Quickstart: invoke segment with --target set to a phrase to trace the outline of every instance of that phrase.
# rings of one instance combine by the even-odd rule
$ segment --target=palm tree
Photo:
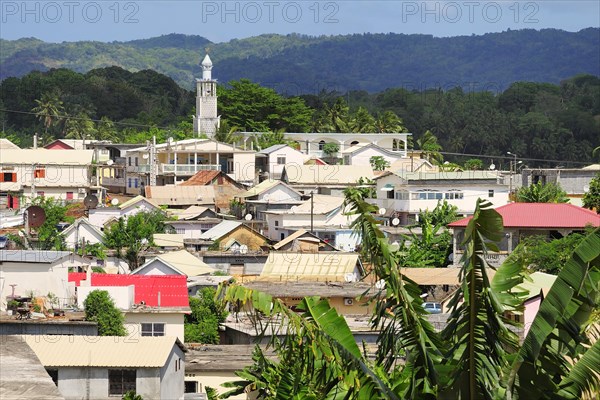
[[[516,194],[516,201],[526,203],[565,203],[569,202],[569,198],[567,197],[567,193],[563,190],[559,184],[549,183],[543,184],[540,180],[538,182],[527,187],[521,187]]]
[[[440,152],[442,149],[441,145],[438,143],[437,138],[431,131],[427,130],[417,141],[417,145],[422,152],[423,156],[429,161],[439,165],[443,163],[443,157]]]
[[[371,114],[369,113],[367,109],[363,107],[359,107],[353,116],[349,124],[350,131],[356,133],[366,133],[373,132],[375,128],[375,120]]]
[[[378,114],[375,120],[374,126],[377,133],[397,133],[404,132],[407,130],[403,125],[402,121],[394,112],[390,111],[385,111],[385,112]]]
[[[42,95],[41,99],[36,99],[35,102],[38,105],[32,109],[32,110],[43,124],[45,129],[44,137],[48,139],[48,129],[52,126],[59,120],[60,120],[64,112],[63,103],[59,98],[58,93],[49,93],[47,92]]]
[[[390,163],[382,156],[372,156],[369,161],[370,161],[371,167],[376,171],[383,171],[390,166]]]
[[[64,128],[65,132],[65,138],[72,139],[83,139],[95,136],[96,131],[94,123],[86,113],[80,112],[75,118],[67,117],[65,120],[65,124]]]

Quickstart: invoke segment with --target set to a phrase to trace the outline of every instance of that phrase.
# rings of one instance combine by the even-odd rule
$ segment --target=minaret
[[[203,132],[210,138],[215,134],[220,124],[220,118],[217,114],[217,81],[212,79],[211,73],[213,65],[211,59],[207,53],[201,64],[202,68],[202,79],[196,79],[196,87],[197,91],[196,104],[196,115],[194,118],[194,132],[198,135]]]

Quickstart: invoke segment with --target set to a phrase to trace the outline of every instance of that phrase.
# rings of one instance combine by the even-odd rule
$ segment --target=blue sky
[[[535,29],[554,28],[577,31],[583,28],[600,26],[600,1],[555,1],[551,0],[533,1],[349,1],[200,1],[147,1],[107,0],[85,1],[70,0],[42,1],[0,0],[0,37],[6,39],[33,37],[52,42],[87,40],[110,41],[123,41],[176,33],[202,35],[215,43],[267,33],[299,33],[315,35],[362,33],[417,33],[445,36],[467,35],[527,28]]]

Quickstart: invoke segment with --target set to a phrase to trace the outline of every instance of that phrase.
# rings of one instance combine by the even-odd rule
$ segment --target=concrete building
[[[139,337],[134,340],[124,337],[55,336],[50,340],[43,340],[38,336],[25,336],[24,339],[55,382],[64,399],[91,399],[95,400],[121,398],[128,390],[133,390],[144,398],[151,399],[183,399],[184,393],[185,359],[185,347],[174,337]]]
[[[274,145],[257,152],[256,157],[256,165],[257,173],[262,176],[265,176],[269,179],[280,179],[285,165],[295,165],[300,166],[304,165],[304,162],[308,159],[307,155],[285,144],[281,144],[277,145]]]
[[[202,134],[212,137],[216,133],[220,125],[220,117],[217,113],[217,81],[212,78],[212,73],[213,63],[207,53],[201,63],[202,73],[202,79],[196,79],[196,114],[193,120],[194,131],[198,137]]]
[[[20,207],[21,201],[39,196],[50,197],[64,201],[82,201],[90,191],[91,183],[91,171],[93,151],[89,150],[49,150],[43,149],[4,149],[0,158],[0,205],[10,209],[16,209]]]
[[[210,207],[214,209],[216,201],[214,189],[212,186],[193,186],[171,185],[166,185],[162,186],[145,186],[145,197],[160,206],[167,206],[171,208],[186,208],[193,205]]]
[[[46,296],[50,293],[57,297],[61,307],[73,303],[73,291],[68,281],[68,268],[77,268],[82,266],[89,265],[89,261],[68,251],[14,250],[0,250],[0,310],[6,310],[7,296],[12,296],[14,286],[14,293],[16,297],[28,297],[32,294],[36,296]]]
[[[286,165],[280,179],[296,190],[303,194],[309,194],[312,192],[324,195],[343,196],[343,191],[349,187],[354,187],[374,178],[374,172],[370,166],[338,165]]]
[[[11,319],[0,319],[0,335],[37,335],[41,336],[50,335],[69,335],[98,336],[98,327],[96,322],[86,321],[74,321],[62,319],[25,319],[21,320]]]
[[[571,233],[584,231],[587,226],[600,227],[600,216],[594,212],[568,203],[512,203],[495,209],[502,216],[505,236],[499,244],[499,252],[491,252],[486,255],[486,261],[495,266],[499,266],[517,246],[523,237],[538,235],[543,236],[549,239],[563,237]],[[447,226],[453,230],[453,243],[454,263],[459,263],[461,257],[464,252],[460,245],[464,238],[464,232],[471,218],[471,216],[451,223]]]
[[[245,212],[251,214],[254,220],[264,222],[266,221],[266,217],[265,212],[279,210],[289,210],[291,207],[302,204],[302,194],[282,181],[276,180],[265,180],[237,196],[237,198],[245,204]]]
[[[62,232],[67,248],[72,249],[79,248],[85,243],[85,245],[103,243],[103,233],[97,227],[90,223],[88,219],[84,217],[78,219],[64,230]]]
[[[392,219],[399,218],[399,225],[407,225],[415,222],[418,214],[423,210],[432,210],[437,206],[438,202],[446,200],[449,204],[456,206],[459,214],[471,215],[474,211],[478,198],[484,198],[496,206],[502,206],[507,204],[509,199],[509,187],[503,183],[499,174],[495,172],[481,171],[447,172],[406,172],[401,170],[394,172],[387,171],[375,178],[377,190],[377,199],[376,203],[387,211],[386,216]]]
[[[566,192],[571,204],[582,206],[582,198],[589,189],[590,182],[600,171],[600,165],[594,165],[584,168],[556,168],[552,169],[548,168],[540,169],[536,169],[524,168],[521,173],[522,187],[526,187],[539,182],[543,184],[550,183],[558,184]]]
[[[116,306],[121,309],[125,317],[125,322],[130,338],[134,338],[146,336],[174,336],[184,343],[184,315],[190,313],[186,276],[182,275],[130,275],[101,274],[91,273],[88,279],[86,273],[69,273],[69,281],[77,285],[77,300],[81,309],[87,296],[94,290],[106,290],[114,301]]]
[[[120,218],[126,218],[129,216],[134,215],[140,212],[147,212],[162,211],[160,207],[152,201],[142,196],[137,196],[116,206],[98,208],[89,210],[89,222],[96,227],[101,230],[105,229],[105,224],[112,221],[116,221]]]

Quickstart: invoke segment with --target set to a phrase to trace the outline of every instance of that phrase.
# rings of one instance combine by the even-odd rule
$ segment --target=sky
[[[430,34],[441,37],[504,31],[508,29],[531,29],[556,28],[574,32],[584,28],[600,26],[600,2],[595,0],[585,1],[557,1],[551,0],[529,1],[398,1],[394,0],[380,1],[314,1],[204,1],[200,0],[148,1],[107,0],[85,1],[67,0],[47,1],[0,0],[0,38],[7,39],[34,37],[50,42],[89,40],[108,42],[147,38],[172,33],[179,33],[203,36],[214,42],[221,42],[268,33],[323,35],[362,33],[383,33]]]

